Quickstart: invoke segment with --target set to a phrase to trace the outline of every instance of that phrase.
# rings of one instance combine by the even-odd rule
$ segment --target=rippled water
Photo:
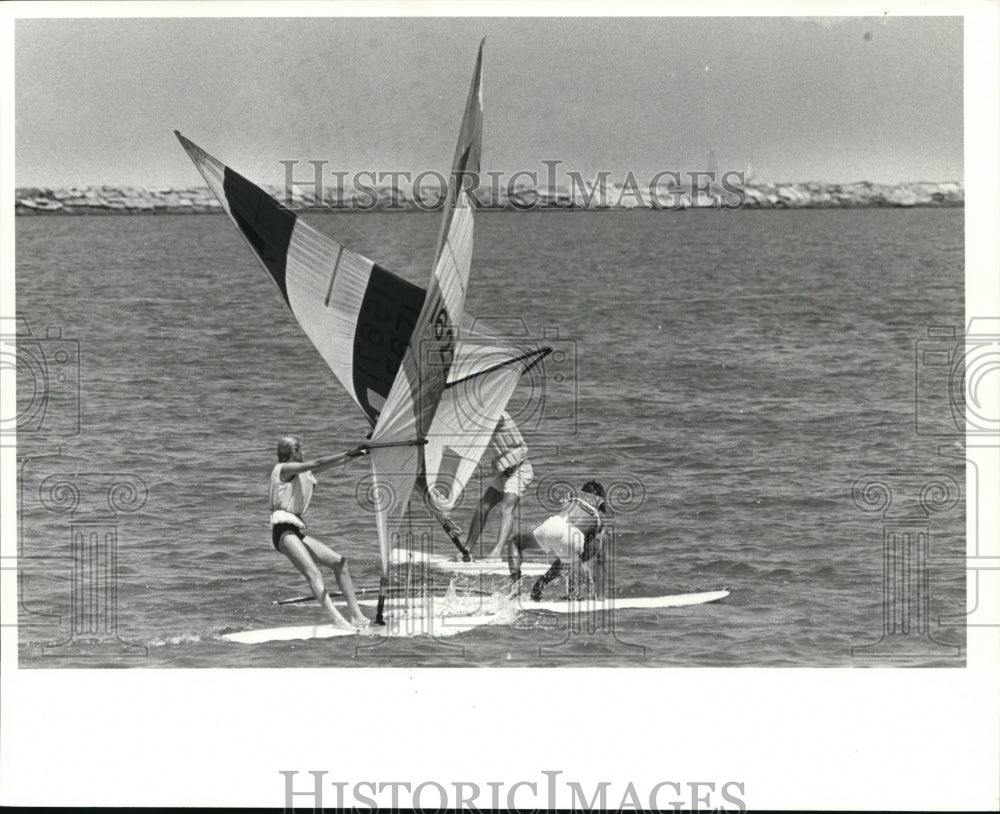
[[[225,218],[212,216],[20,218],[17,223],[17,305],[37,338],[58,327],[34,348],[55,371],[55,351],[70,353],[45,415],[39,417],[22,374],[18,405],[30,421],[20,439],[20,664],[31,667],[124,667],[556,665],[746,666],[963,665],[964,571],[946,562],[964,556],[964,498],[927,516],[917,502],[922,485],[948,478],[965,483],[960,444],[914,433],[915,350],[928,324],[963,324],[962,210],[844,211],[482,214],[478,222],[468,311],[547,335],[564,354],[544,371],[548,388],[530,437],[537,480],[521,507],[526,524],[546,516],[546,488],[597,476],[613,487],[621,516],[614,577],[621,596],[732,588],[732,596],[717,605],[616,614],[613,632],[568,636],[565,617],[510,611],[504,622],[443,640],[394,640],[361,655],[342,639],[244,646],[220,640],[226,631],[324,621],[317,606],[273,606],[274,599],[307,593],[307,585],[269,543],[265,488],[277,436],[296,431],[316,454],[348,447],[360,441],[368,427],[292,318],[275,288]],[[317,226],[414,281],[425,281],[437,233],[436,216],[417,214],[316,216]],[[929,638],[915,630],[852,656],[852,648],[877,642],[883,633],[883,534],[929,522],[929,590],[903,586],[908,601],[927,596]],[[365,466],[324,473],[309,514],[313,533],[348,555],[358,585],[377,584],[377,548],[371,516],[359,510],[354,487]],[[121,642],[91,646],[75,631],[72,601],[101,602],[74,586],[69,534],[86,526],[88,533],[117,534],[116,594],[96,612]],[[864,513],[852,497],[852,483],[868,474],[893,488],[892,509]],[[72,512],[54,488],[62,478],[75,482],[82,499]],[[456,514],[467,527],[472,497]],[[106,490],[116,482],[120,487],[109,509]],[[79,384],[79,433],[73,408]]]

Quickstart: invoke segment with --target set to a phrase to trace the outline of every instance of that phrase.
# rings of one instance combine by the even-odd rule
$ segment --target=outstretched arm
[[[351,458],[369,454],[371,448],[366,445],[362,445],[347,452],[333,454],[302,462],[287,462],[281,466],[281,478],[289,480],[299,474],[309,471],[318,472]]]

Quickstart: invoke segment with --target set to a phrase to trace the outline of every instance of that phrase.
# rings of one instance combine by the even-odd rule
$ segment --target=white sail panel
[[[294,228],[288,251],[286,273],[286,282],[289,304],[304,330],[336,376],[361,407],[360,398],[354,393],[354,342],[360,313],[374,264],[371,260],[345,248],[298,219]]]
[[[422,447],[417,445],[377,448],[371,450],[372,494],[376,516],[382,573],[387,575],[389,567],[389,554],[393,547],[398,547],[398,542],[392,539],[398,531],[398,521],[405,511],[422,463]]]
[[[456,505],[488,446],[502,412],[509,401],[523,373],[548,352],[547,348],[527,354],[511,354],[504,363],[495,363],[491,369],[448,386],[435,414],[424,449],[424,463],[427,482],[441,509],[449,513]],[[447,450],[461,458],[454,473],[445,474],[441,468]]]
[[[455,211],[434,273],[440,287],[446,310],[454,318],[453,327],[460,323],[467,290],[473,250],[473,208],[465,191],[458,194]]]

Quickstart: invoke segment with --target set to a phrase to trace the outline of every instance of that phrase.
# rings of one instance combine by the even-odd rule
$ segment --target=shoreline
[[[808,209],[964,207],[964,188],[960,182],[913,182],[891,185],[862,182],[847,184],[808,183],[748,184],[739,189],[697,190],[664,189],[655,193],[614,187],[598,192],[587,199],[562,187],[549,189],[519,186],[495,201],[477,192],[481,211],[678,211],[708,209]],[[64,188],[28,187],[15,190],[15,215],[66,215],[77,216],[127,214],[219,214],[224,210],[207,187],[74,187]],[[440,205],[415,200],[404,190],[393,187],[344,191],[337,198],[320,201],[296,191],[292,196],[288,208],[306,213],[402,213],[440,211]],[[279,200],[284,200],[284,190],[269,187],[267,191]]]

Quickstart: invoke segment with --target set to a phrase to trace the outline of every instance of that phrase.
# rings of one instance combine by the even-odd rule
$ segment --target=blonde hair
[[[297,450],[300,444],[299,439],[295,436],[286,436],[279,441],[277,447],[277,455],[279,462],[285,462],[289,461]]]

